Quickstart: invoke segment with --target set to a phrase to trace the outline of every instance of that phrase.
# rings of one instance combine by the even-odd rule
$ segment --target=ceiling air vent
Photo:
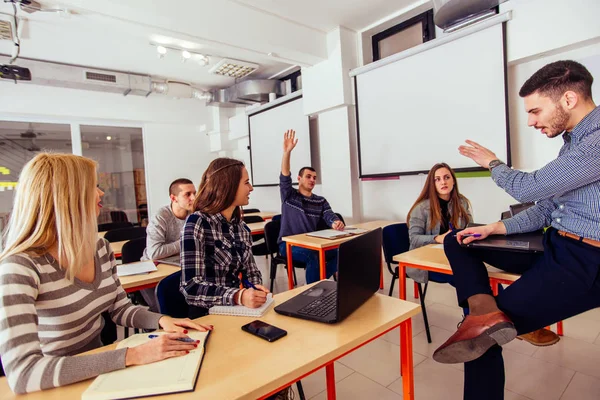
[[[116,75],[98,73],[96,72],[85,71],[85,79],[88,80],[99,81],[109,83],[116,83],[117,79]]]
[[[209,70],[209,73],[230,77],[237,78],[241,78],[246,76],[257,70],[258,66],[257,64],[250,63],[248,62],[230,59],[222,59]]]
[[[12,26],[10,22],[6,21],[0,20],[0,40],[13,40],[12,30]]]

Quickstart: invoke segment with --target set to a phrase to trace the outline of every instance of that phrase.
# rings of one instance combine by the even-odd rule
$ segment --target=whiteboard
[[[302,98],[300,98],[284,103],[249,116],[250,134],[250,148],[252,179],[252,185],[257,186],[278,185],[281,168],[281,161],[283,153],[283,143],[284,133],[289,129],[295,130],[298,143],[292,153],[291,160],[292,181],[297,183],[297,173],[303,167],[311,165],[311,160],[309,126],[309,117],[304,115]]]
[[[496,25],[363,73],[356,76],[358,132],[361,177],[372,176],[408,174],[427,171],[436,163],[445,162],[455,169],[461,170],[479,167],[473,161],[459,154],[457,149],[467,138],[493,150],[500,159],[507,161],[509,139],[507,123],[504,42],[502,23]]]

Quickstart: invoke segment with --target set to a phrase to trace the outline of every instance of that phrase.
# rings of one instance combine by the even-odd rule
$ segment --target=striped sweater
[[[161,315],[149,312],[145,308],[131,305],[117,275],[114,255],[106,239],[99,239],[95,259],[95,280],[90,284],[77,279],[72,283],[65,278],[65,272],[51,256],[32,257],[23,253],[8,258],[0,264],[0,355],[11,389],[16,393],[25,393],[64,385],[90,378],[109,371],[125,368],[126,349],[103,352],[98,354],[73,357],[75,355],[101,346],[100,335],[103,325],[102,312],[108,311],[116,324],[131,327],[156,329]]]

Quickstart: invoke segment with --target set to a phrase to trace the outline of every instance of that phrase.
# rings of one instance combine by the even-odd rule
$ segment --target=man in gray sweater
[[[196,194],[196,190],[192,182],[189,179],[181,178],[172,182],[169,188],[170,205],[162,206],[153,217],[147,227],[146,249],[145,249],[141,260],[157,260],[168,259],[169,263],[175,263],[179,264],[180,244],[181,232],[186,220],[187,216],[193,212],[193,206]],[[146,289],[141,291],[144,299],[152,311],[158,311],[158,306],[153,289]]]

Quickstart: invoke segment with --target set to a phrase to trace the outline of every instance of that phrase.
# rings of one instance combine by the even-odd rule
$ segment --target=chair
[[[269,256],[266,245],[264,241],[265,237],[264,234],[256,234],[252,235],[251,234],[253,243],[252,250],[253,255],[258,256]],[[263,218],[259,216],[244,216],[243,219],[246,224],[261,222],[265,222]],[[263,242],[257,243],[256,242],[262,241]]]
[[[383,230],[383,246],[384,256],[388,269],[392,275],[392,280],[390,285],[389,296],[392,296],[395,281],[399,278],[399,269],[396,262],[393,261],[393,257],[409,250],[410,246],[408,227],[406,223],[387,225]],[[428,342],[432,343],[425,302],[425,296],[427,291],[428,283],[423,288],[421,283],[416,282],[424,320]],[[438,283],[450,283],[452,280],[452,276],[429,271],[429,280]],[[395,269],[392,269],[392,264],[396,265]]]
[[[317,226],[316,231],[321,230],[330,229],[330,225],[329,227],[323,218],[321,218],[318,223]],[[344,223],[345,226],[345,222],[341,214],[337,213],[334,214]]]
[[[111,221],[114,222],[128,222],[128,219],[126,213],[123,211],[120,210],[116,211],[110,211]]]
[[[274,215],[271,220],[275,221],[277,220],[281,220],[281,214],[276,214],[278,215]]]
[[[281,225],[281,220],[272,220],[266,224],[264,228],[265,232],[265,243],[267,248],[267,252],[271,255],[270,274],[271,283],[270,284],[270,290],[272,293],[277,270],[277,266],[281,264],[285,265],[287,269],[287,257],[282,256],[279,251],[278,239]],[[294,281],[297,281],[295,272],[295,268],[306,268],[305,263],[299,262],[293,262],[293,268]]]
[[[104,325],[101,331],[101,340],[103,345],[109,345],[113,343],[117,340],[117,326],[111,318],[109,312],[104,312],[101,314],[104,321]]]
[[[182,272],[178,271],[161,280],[156,287],[155,292],[159,307],[159,313],[176,318],[187,318],[188,316],[189,308],[184,296],[179,290]]]
[[[146,247],[146,237],[139,237],[141,238],[134,239],[127,242],[123,245],[121,253],[122,254],[121,259],[123,263],[130,263],[140,261],[141,258]]]
[[[108,231],[116,229],[128,228],[133,227],[133,224],[129,222],[112,222],[110,223],[99,224],[98,227],[98,231],[101,232]]]
[[[140,238],[146,238],[146,227],[129,227],[131,228],[126,228],[111,230],[105,234],[104,238],[110,242],[116,242],[130,240]]]
[[[261,211],[258,209],[242,209],[243,213],[246,214],[254,213],[258,213]]]

